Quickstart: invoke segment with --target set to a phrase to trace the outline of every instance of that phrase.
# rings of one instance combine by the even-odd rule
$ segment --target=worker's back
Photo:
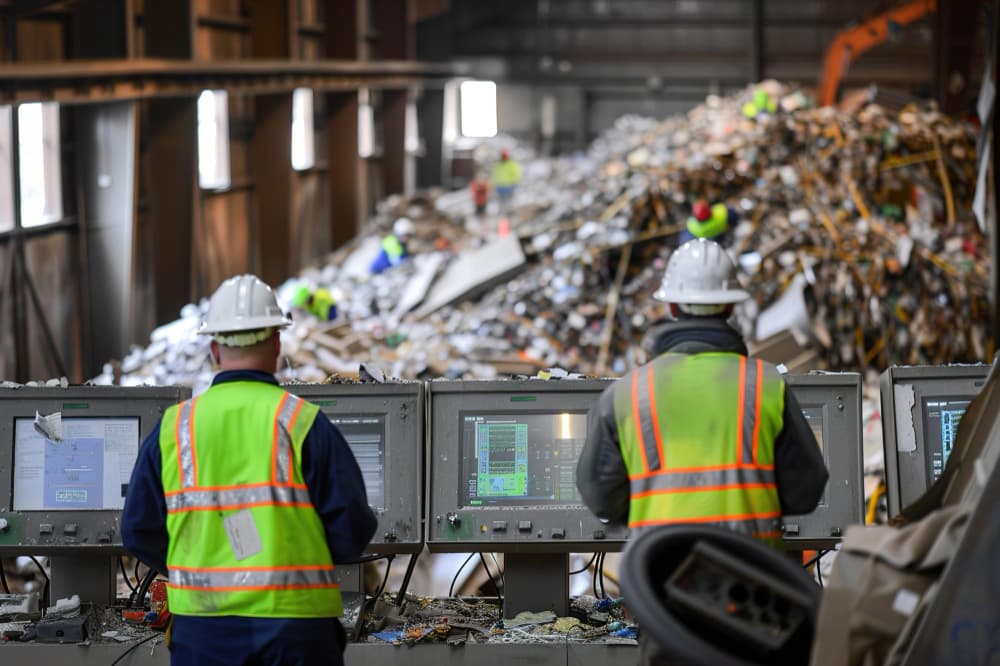
[[[162,475],[168,510],[167,527],[170,536],[167,560],[170,581],[169,602],[172,612],[181,615],[236,615],[254,617],[334,617],[340,614],[340,596],[333,578],[333,566],[322,523],[313,505],[301,471],[302,445],[319,408],[264,382],[235,381],[217,385],[198,397],[167,410],[160,433]]]
[[[783,428],[784,384],[776,369],[769,364],[734,353],[710,352],[694,354],[666,353],[629,374],[614,386],[614,409],[619,443],[630,481],[629,527],[636,530],[658,525],[678,523],[714,524],[776,543],[780,537],[777,524],[781,513],[774,473],[774,442]]]

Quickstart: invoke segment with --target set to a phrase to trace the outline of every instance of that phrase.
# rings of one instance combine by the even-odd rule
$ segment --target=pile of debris
[[[287,305],[296,285],[322,286],[339,296],[340,319],[327,324],[300,312],[286,336],[284,378],[311,381],[356,374],[359,361],[375,362],[400,378],[489,378],[558,366],[590,374],[620,374],[647,359],[641,343],[650,325],[664,317],[663,305],[650,298],[697,198],[727,204],[739,220],[728,241],[754,299],[737,312],[738,325],[751,340],[791,329],[801,345],[815,348],[818,367],[838,370],[883,368],[892,363],[939,363],[988,359],[988,248],[971,212],[975,185],[975,129],[928,108],[908,107],[897,113],[870,104],[855,115],[813,108],[803,93],[767,81],[760,86],[779,104],[777,114],[748,117],[743,110],[755,89],[730,98],[712,97],[688,114],[661,121],[624,116],[584,154],[539,160],[514,147],[525,173],[508,214],[512,235],[500,237],[496,215],[476,216],[468,191],[390,199],[381,204],[371,231],[282,286],[279,294]],[[186,307],[181,319],[154,332],[150,347],[133,350],[117,369],[109,365],[98,383],[206,385],[211,374],[205,343],[194,334],[205,303]],[[414,258],[374,277],[366,270],[382,236],[399,214],[415,220]]]

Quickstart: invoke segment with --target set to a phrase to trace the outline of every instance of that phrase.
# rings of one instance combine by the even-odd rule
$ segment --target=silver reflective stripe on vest
[[[642,478],[634,479],[630,482],[631,495],[653,491],[685,490],[696,491],[700,488],[716,490],[721,486],[775,485],[775,475],[773,470],[753,468],[735,468],[692,472],[666,472]]]
[[[299,405],[300,400],[294,396],[288,394],[277,415],[277,437],[275,457],[276,482],[281,483],[291,483],[291,439],[290,432],[293,418]]]
[[[312,504],[307,490],[285,486],[256,486],[250,487],[213,490],[201,490],[193,489],[165,496],[168,511],[175,512],[188,510],[240,508],[251,505],[284,504]]]
[[[758,372],[760,361],[748,358],[744,360],[746,367],[745,380],[743,385],[744,403],[742,430],[742,464],[750,464],[754,463],[753,452],[753,442],[757,419],[757,385],[762,379],[762,372]]]
[[[269,570],[251,569],[197,570],[171,568],[169,572],[169,581],[172,586],[210,590],[233,590],[263,588],[267,587],[290,588],[329,586],[335,585],[334,570],[331,566],[323,569],[310,568]]]
[[[189,400],[181,404],[178,413],[178,423],[177,430],[180,459],[180,474],[182,487],[192,487],[196,485],[195,470],[195,460],[191,429],[194,400]]]
[[[645,456],[650,472],[660,470],[662,462],[660,459],[657,444],[657,434],[654,430],[652,417],[654,408],[653,398],[650,394],[649,385],[653,370],[651,363],[637,368],[633,380],[633,399],[638,407],[638,417],[636,426],[641,432]]]

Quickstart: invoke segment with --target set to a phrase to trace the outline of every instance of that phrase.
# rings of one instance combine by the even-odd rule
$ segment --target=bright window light
[[[407,153],[414,154],[419,153],[421,149],[417,109],[416,104],[411,101],[406,105],[404,136],[404,147]]]
[[[360,157],[365,158],[372,157],[375,153],[374,124],[374,113],[373,108],[368,100],[367,95],[363,95],[359,103],[358,112],[358,152]]]
[[[21,221],[22,227],[36,227],[62,220],[62,203],[59,133],[59,108],[57,103],[29,103],[18,106],[18,137]]]
[[[0,106],[0,232],[12,230],[15,224],[14,215],[12,170],[12,115],[10,106]]]
[[[497,132],[497,108],[496,85],[493,81],[464,81],[460,87],[461,127],[462,134],[467,137],[484,138],[496,136]]]
[[[228,102],[227,92],[220,90],[205,90],[198,97],[198,146],[199,182],[202,189],[219,190],[228,189],[231,184],[229,147]]]
[[[291,149],[291,161],[293,169],[301,171],[315,167],[314,112],[314,101],[312,88],[298,88],[293,91],[292,106]]]

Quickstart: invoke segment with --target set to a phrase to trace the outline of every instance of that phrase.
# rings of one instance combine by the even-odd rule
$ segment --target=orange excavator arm
[[[834,104],[841,79],[850,64],[865,52],[882,43],[888,38],[891,25],[908,25],[936,11],[937,0],[912,0],[865,21],[861,25],[841,31],[830,44],[825,56],[823,76],[819,84],[818,100],[820,107]]]

